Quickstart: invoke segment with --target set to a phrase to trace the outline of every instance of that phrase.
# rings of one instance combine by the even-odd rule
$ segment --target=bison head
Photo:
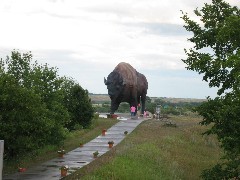
[[[111,99],[112,100],[113,100],[117,99],[123,90],[123,89],[125,85],[124,81],[122,77],[118,72],[114,71],[112,72],[108,75],[107,80],[104,78],[104,82],[106,86],[107,84],[108,93]]]

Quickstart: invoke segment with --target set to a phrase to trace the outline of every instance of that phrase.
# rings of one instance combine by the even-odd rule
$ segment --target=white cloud
[[[205,2],[211,2],[211,0],[202,0],[198,1],[186,0],[171,1],[147,0],[125,0],[121,1],[117,0],[50,0],[35,1],[29,0],[1,0],[0,13],[0,20],[1,24],[0,35],[0,54],[4,56],[8,55],[13,48],[25,51],[32,51],[34,56],[42,62],[46,62],[53,66],[58,66],[61,73],[73,77],[79,81],[82,86],[92,91],[106,92],[106,88],[102,82],[103,76],[107,76],[119,62],[123,61],[132,64],[139,72],[169,70],[173,71],[184,70],[185,65],[180,60],[186,58],[183,49],[191,47],[191,45],[186,39],[191,35],[182,27],[183,23],[180,10],[187,12],[191,15],[193,11],[196,7],[202,7]],[[163,82],[166,83],[177,84],[181,87],[182,85],[177,83],[176,74],[171,78]],[[153,96],[163,96],[165,95],[150,88]],[[153,84],[156,79],[149,75],[149,82]],[[166,85],[166,91],[170,91],[171,85]],[[197,84],[196,87],[207,87],[207,85]],[[153,88],[161,87],[154,84]],[[235,3],[235,1],[231,0],[228,2]],[[202,93],[207,93],[206,88]],[[195,97],[200,97],[197,93]]]

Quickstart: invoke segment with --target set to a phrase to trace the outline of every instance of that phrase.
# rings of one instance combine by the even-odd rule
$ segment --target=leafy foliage
[[[65,127],[71,122],[73,127],[78,123],[85,127],[87,127],[91,122],[92,115],[91,104],[86,100],[88,99],[87,94],[79,85],[75,83],[74,86],[64,86],[67,82],[67,80],[58,76],[56,68],[50,68],[47,64],[43,65],[40,65],[36,62],[32,63],[32,56],[31,52],[22,54],[17,51],[13,51],[10,57],[7,56],[6,60],[1,59],[0,64],[0,139],[5,139],[5,152],[6,158],[18,157],[25,153],[32,152],[37,149],[49,145],[58,145],[62,144],[67,132]],[[74,112],[70,111],[70,107],[66,105],[66,97],[72,94],[74,95],[76,87],[78,94],[69,98],[69,103],[75,111]],[[86,115],[86,119],[82,118]],[[78,121],[74,119],[79,118]]]
[[[185,52],[188,58],[182,61],[187,65],[187,69],[196,71],[200,74],[203,74],[203,80],[209,83],[209,87],[218,87],[218,96],[214,99],[208,98],[208,101],[196,109],[204,119],[201,123],[203,125],[213,124],[210,130],[205,133],[210,134],[216,134],[225,152],[224,161],[211,169],[203,172],[202,177],[206,179],[228,179],[240,176],[240,118],[239,114],[240,94],[240,48],[240,10],[235,6],[231,6],[222,0],[212,0],[212,4],[207,4],[200,10],[196,9],[194,12],[201,22],[197,23],[189,18],[188,14],[184,13],[182,17],[186,24],[185,26],[186,30],[193,33],[193,37],[188,40],[196,45],[194,47]]]
[[[77,128],[76,127],[80,125],[84,127],[82,128],[86,128],[90,126],[91,125],[91,121],[93,117],[93,113],[94,111],[89,98],[88,95],[88,91],[83,89],[80,85],[76,84],[71,80],[68,80],[67,83],[72,85],[71,86],[71,87],[65,89],[70,91],[67,93],[65,93],[65,97],[64,101],[69,113],[70,113],[70,121],[66,126],[69,130],[73,130]]]

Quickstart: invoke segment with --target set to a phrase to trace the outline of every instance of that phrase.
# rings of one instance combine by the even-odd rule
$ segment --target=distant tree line
[[[157,105],[160,105],[161,112],[162,114],[175,115],[188,115],[188,112],[190,112],[194,109],[193,108],[198,106],[202,104],[202,102],[180,102],[172,103],[174,102],[165,101],[164,99],[158,98],[154,100],[154,102],[153,103],[149,97],[147,99],[146,106],[146,110],[147,110],[152,113],[156,113],[156,109]]]
[[[90,126],[93,115],[93,109],[90,101],[88,97],[88,91],[83,89],[80,85],[70,78],[58,76],[57,68],[49,67],[47,64],[43,65],[38,64],[37,61],[32,62],[32,56],[31,52],[21,54],[21,53],[15,50],[11,52],[11,56],[7,56],[6,59],[0,59],[0,139],[5,140],[5,158],[9,158],[18,157],[25,154],[48,145],[61,145],[68,132],[80,127],[86,128]]]
[[[174,103],[167,101],[164,100],[160,98],[155,99],[153,103],[151,99],[151,98],[147,96],[146,105],[146,110],[154,114],[156,110],[156,106],[159,105],[161,105],[161,112],[165,114],[180,115],[187,115],[188,112],[192,111],[193,108],[198,106],[202,104],[202,102],[180,102]],[[110,112],[110,101],[108,102],[109,101],[101,103],[101,106],[96,106],[95,109],[97,112],[101,112],[101,113],[105,112]],[[128,103],[121,103],[117,111],[119,113],[128,113],[130,112],[130,108]]]

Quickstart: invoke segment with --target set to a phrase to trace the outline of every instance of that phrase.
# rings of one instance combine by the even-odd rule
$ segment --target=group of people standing
[[[130,108],[131,116],[131,117],[136,116],[137,110],[137,108],[136,107],[132,105]],[[144,110],[144,117],[146,117],[146,110]],[[140,105],[137,106],[140,107]]]

